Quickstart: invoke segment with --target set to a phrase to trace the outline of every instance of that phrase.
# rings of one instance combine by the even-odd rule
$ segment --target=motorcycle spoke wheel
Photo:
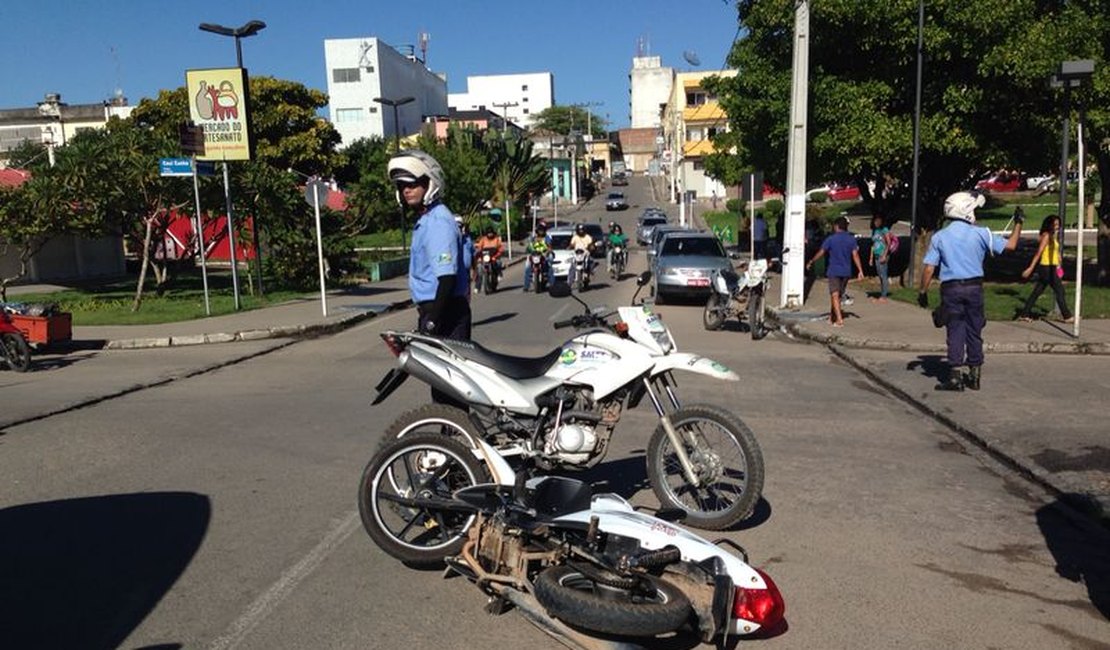
[[[535,583],[535,598],[553,616],[577,627],[608,634],[638,636],[653,636],[671,632],[683,625],[690,617],[691,607],[688,598],[676,587],[667,581],[648,575],[639,576],[637,588],[627,589],[598,582],[582,572],[567,566],[556,566],[546,569],[537,576]]]
[[[677,509],[685,513],[685,522],[694,527],[711,530],[722,530],[733,526],[749,516],[761,495],[764,473],[762,454],[751,430],[735,415],[714,405],[686,406],[671,415],[672,423],[682,441],[698,478],[698,486],[689,482],[676,452],[661,424],[650,440],[647,459],[649,479],[653,490],[663,507]]]
[[[467,530],[474,518],[473,513],[448,508],[457,489],[488,482],[488,474],[467,446],[456,440],[433,433],[420,433],[397,438],[384,445],[366,467],[360,483],[359,508],[364,527],[374,542],[391,556],[414,565],[433,565],[441,563],[444,557],[457,554],[462,548]],[[410,499],[420,499],[428,503],[417,505],[409,503]],[[441,501],[445,507],[435,507],[436,501]]]
[[[759,340],[766,336],[765,320],[765,296],[763,290],[753,290],[749,298],[748,309],[748,318],[749,328],[752,340]]]
[[[706,330],[711,331],[716,331],[722,328],[725,320],[724,311],[721,305],[721,301],[718,294],[714,292],[710,294],[703,313],[703,325]]]
[[[30,369],[31,361],[31,352],[30,347],[26,341],[21,335],[15,334],[2,334],[2,349],[4,356],[4,361],[8,367],[17,372],[25,372]]]

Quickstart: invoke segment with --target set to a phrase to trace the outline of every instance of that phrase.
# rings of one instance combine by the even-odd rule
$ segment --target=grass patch
[[[1012,320],[1021,308],[1033,289],[1035,283],[1002,283],[986,282],[984,286],[984,301],[987,320],[1004,321]],[[1087,319],[1096,318],[1110,318],[1110,287],[1084,285],[1083,292],[1082,317]],[[1034,308],[1034,315],[1043,315],[1051,313],[1054,308],[1054,297],[1050,288],[1045,289]],[[891,298],[916,305],[917,289],[891,286]],[[1074,282],[1067,282],[1064,287],[1069,308],[1074,308],[1075,288]],[[938,305],[940,300],[939,286],[934,282],[929,292],[930,307]]]
[[[736,244],[738,240],[741,225],[746,225],[746,218],[742,219],[737,213],[726,211],[707,211],[700,216],[710,230],[717,234],[722,241],[728,244]]]
[[[137,280],[132,279],[46,293],[9,295],[9,302],[35,302],[58,303],[63,311],[71,312],[74,326],[125,325],[157,324],[206,318],[202,280],[198,271],[195,276],[191,273],[175,279],[172,287],[162,296],[155,295],[152,289],[145,293],[140,310],[136,312],[131,311]],[[240,275],[240,311],[269,307],[307,295],[307,290],[267,287],[265,298],[250,295],[245,275]],[[209,300],[213,316],[235,313],[231,276],[209,271]]]

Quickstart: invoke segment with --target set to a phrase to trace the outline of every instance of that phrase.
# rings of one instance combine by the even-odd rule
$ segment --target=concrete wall
[[[52,282],[82,280],[120,276],[125,273],[125,261],[121,238],[114,236],[95,238],[84,238],[71,235],[63,235],[50,240],[30,261],[28,274],[18,283]],[[9,277],[17,273],[19,268],[18,251],[4,250],[0,243],[0,275]]]
[[[660,127],[660,105],[668,102],[671,93],[674,76],[673,68],[660,66],[660,56],[652,57],[635,57],[629,76],[630,84],[630,108],[631,128],[652,127]]]

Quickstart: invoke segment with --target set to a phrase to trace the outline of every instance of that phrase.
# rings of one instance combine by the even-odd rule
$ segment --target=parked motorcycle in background
[[[0,308],[0,364],[18,372],[26,372],[31,367],[31,352],[29,344],[21,331],[15,327],[7,313]]]
[[[779,590],[767,574],[748,564],[746,551],[732,543],[732,551],[661,519],[637,511],[617,494],[593,494],[588,484],[571,478],[508,473],[504,478],[510,485],[490,483],[472,448],[458,439],[434,433],[419,433],[389,440],[367,465],[360,482],[359,510],[366,531],[383,551],[413,566],[436,566],[445,562],[449,570],[471,580],[489,597],[487,612],[500,613],[514,606],[549,634],[576,647],[594,647],[598,640],[582,632],[643,638],[679,632],[727,647],[730,637],[774,630],[783,621],[785,606]]]
[[[728,318],[735,317],[743,322],[746,316],[747,325],[753,340],[758,340],[764,337],[767,332],[765,321],[765,302],[769,284],[768,261],[764,259],[756,259],[748,262],[742,275],[730,269],[712,272],[710,280],[711,292],[703,312],[703,322],[706,330],[714,331],[721,329]]]
[[[478,275],[475,287],[481,289],[486,295],[491,294],[497,290],[499,277],[497,261],[494,256],[498,249],[491,247],[487,247],[480,250],[478,254]]]

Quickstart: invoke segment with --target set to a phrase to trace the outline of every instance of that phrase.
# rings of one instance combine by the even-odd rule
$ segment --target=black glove
[[[1024,223],[1025,214],[1022,208],[1019,204],[1015,209],[1013,216],[1013,219],[1015,223],[1020,225]]]
[[[927,308],[929,303],[928,294],[924,291],[920,291],[918,294],[917,302],[919,306],[923,308]]]

